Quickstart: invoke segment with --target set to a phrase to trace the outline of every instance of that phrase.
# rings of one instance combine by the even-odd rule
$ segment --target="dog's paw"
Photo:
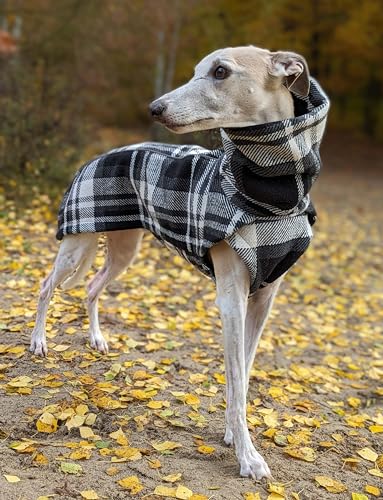
[[[224,437],[224,441],[227,446],[232,446],[234,443],[234,437],[232,431],[227,426],[226,428]]]
[[[239,458],[240,468],[240,475],[243,477],[249,477],[256,480],[260,480],[263,478],[271,478],[271,473],[269,468],[267,464],[261,455],[255,449],[251,450],[247,450],[243,457]]]
[[[103,354],[107,354],[109,351],[108,345],[106,341],[102,335],[98,336],[96,336],[90,339],[90,347],[98,351]]]
[[[47,355],[48,351],[47,347],[46,342],[45,340],[38,339],[34,339],[32,338],[30,346],[30,350],[34,355],[44,357]]]

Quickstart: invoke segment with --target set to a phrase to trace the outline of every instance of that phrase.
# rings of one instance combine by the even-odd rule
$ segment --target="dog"
[[[90,323],[90,346],[102,353],[108,353],[108,346],[100,330],[98,318],[98,299],[104,287],[131,264],[138,251],[144,230],[149,230],[215,280],[218,306],[222,321],[226,378],[226,428],[224,440],[227,445],[234,445],[242,476],[259,480],[270,477],[269,467],[253,445],[246,423],[246,400],[250,373],[258,343],[277,292],[285,273],[306,249],[311,239],[311,224],[314,218],[308,192],[319,171],[318,147],[323,134],[329,103],[319,85],[311,78],[305,58],[292,52],[276,52],[249,46],[217,50],[204,58],[195,68],[195,74],[189,82],[150,103],[150,112],[154,119],[175,133],[181,133],[221,128],[224,149],[210,151],[196,146],[176,146],[147,143],[116,149],[85,165],[66,194],[60,210],[58,236],[62,240],[53,269],[42,284],[30,350],[36,355],[45,356],[47,352],[45,333],[46,314],[54,289],[61,284],[64,289],[72,288],[85,276],[95,257],[99,232],[106,232],[107,253],[104,265],[89,282],[87,304]],[[186,196],[186,202],[194,218],[191,225],[189,212],[168,213],[186,184],[194,185]],[[114,207],[109,199],[112,190],[120,201]],[[221,211],[227,212],[227,221],[221,222]],[[200,227],[204,213],[206,228]],[[76,219],[78,213],[84,213],[80,221]],[[101,192],[94,196],[95,186]],[[156,193],[150,199],[148,191]],[[156,213],[154,204],[161,207]],[[140,173],[133,171],[133,163]],[[209,184],[214,176],[214,187]],[[206,185],[212,192],[207,194]]]

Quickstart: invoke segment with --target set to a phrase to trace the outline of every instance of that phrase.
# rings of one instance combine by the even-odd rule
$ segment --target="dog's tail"
[[[98,238],[92,238],[88,243],[82,259],[73,274],[66,279],[61,285],[61,289],[67,290],[77,285],[85,276],[91,267],[96,256],[98,245]]]

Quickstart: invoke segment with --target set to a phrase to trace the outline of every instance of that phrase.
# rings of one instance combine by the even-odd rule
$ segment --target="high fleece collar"
[[[307,207],[309,203],[308,193],[320,170],[321,164],[319,153],[319,148],[324,132],[329,106],[329,99],[315,80],[311,77],[309,95],[304,98],[293,95],[295,116],[289,119],[241,128],[220,129],[226,160],[221,164],[222,186],[228,197],[243,209],[261,215],[287,216],[302,213]]]

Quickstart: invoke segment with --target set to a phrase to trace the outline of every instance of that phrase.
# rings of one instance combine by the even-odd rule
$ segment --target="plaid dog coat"
[[[314,212],[308,193],[320,170],[319,146],[323,135],[329,106],[329,101],[316,81],[312,79],[308,98],[294,96],[295,118],[242,128],[221,129],[223,148],[210,150],[197,146],[181,146],[148,142],[114,149],[85,164],[78,172],[64,196],[59,213],[57,239],[70,234],[144,228],[150,231],[168,247],[176,251],[205,274],[214,279],[214,270],[207,251],[215,244],[224,240],[240,255],[249,270],[251,281],[250,293],[254,293],[260,286],[274,281],[291,267],[307,248],[312,236],[310,224]]]

